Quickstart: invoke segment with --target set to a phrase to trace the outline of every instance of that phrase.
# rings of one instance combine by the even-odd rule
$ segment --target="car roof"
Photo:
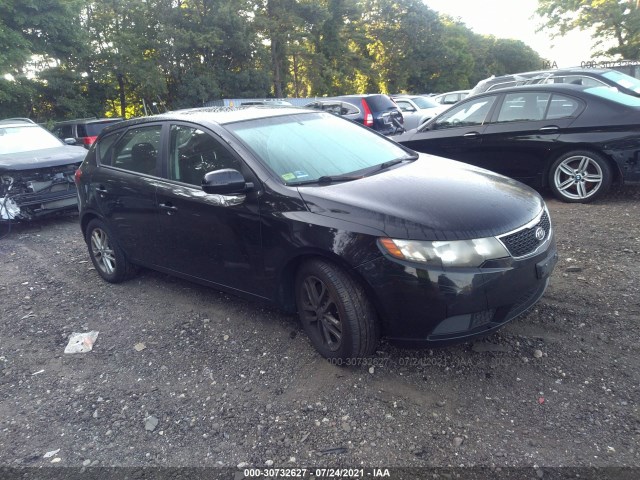
[[[221,125],[250,120],[298,114],[317,114],[318,110],[308,110],[303,108],[283,106],[278,107],[274,106],[267,106],[258,105],[254,106],[224,107],[206,107],[173,111],[168,112],[156,115],[131,119],[109,126],[103,131],[106,133],[124,127],[158,121],[175,120],[184,121],[216,123]]]
[[[482,96],[493,95],[505,93],[524,92],[532,90],[543,91],[570,92],[568,91],[574,92],[579,91],[579,92],[598,87],[561,83],[563,84],[529,84],[511,87],[508,87],[481,93],[467,98],[463,100],[472,99]]]
[[[460,101],[464,102],[482,97],[491,95],[515,93],[524,93],[528,91],[532,91],[556,93],[577,94],[579,97],[584,99],[585,95],[590,98],[596,98],[599,100],[606,100],[605,98],[595,95],[589,93],[589,90],[600,88],[607,89],[607,86],[601,86],[597,87],[563,83],[561,84],[529,84],[517,86],[498,89],[497,90],[487,91],[471,96],[470,96]],[[580,95],[583,91],[584,95]]]
[[[364,98],[383,96],[389,97],[389,95],[380,93],[375,93],[373,94],[356,94],[340,95],[332,97],[326,97],[329,98],[347,98],[351,99]]]
[[[19,117],[20,118],[12,118],[4,119],[0,120],[0,125],[7,126],[37,126],[37,124],[33,121],[31,119]]]
[[[532,77],[548,75],[553,76],[557,75],[572,74],[601,75],[608,72],[614,71],[615,70],[604,68],[593,68],[571,67],[565,68],[534,71],[524,72],[520,72],[492,77],[482,80],[483,81],[498,81],[504,79],[508,79],[522,77],[532,78]]]
[[[470,89],[460,89],[462,90],[457,90],[444,92],[436,95],[436,96],[441,95],[451,94],[458,93],[465,93],[470,92]]]
[[[109,117],[101,118],[91,117],[89,118],[77,119],[61,121],[59,122],[55,122],[55,126],[61,125],[74,124],[80,124],[99,123],[109,121],[118,122],[124,119],[120,117]]]
[[[594,68],[572,67],[565,68],[561,68],[559,69],[542,71],[541,73],[557,74],[572,73],[582,73],[587,74],[592,73],[601,74],[613,71],[612,69],[604,68]]]

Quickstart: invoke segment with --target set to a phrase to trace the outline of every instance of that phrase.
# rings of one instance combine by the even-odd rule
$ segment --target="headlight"
[[[379,238],[379,244],[384,251],[396,258],[412,261],[421,262],[432,265],[444,267],[479,267],[487,260],[508,257],[509,253],[499,240],[493,237],[476,239],[452,241],[424,241],[402,240],[387,238]]]

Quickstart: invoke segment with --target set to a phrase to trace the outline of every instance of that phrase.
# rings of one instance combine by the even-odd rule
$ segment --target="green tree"
[[[636,0],[538,0],[537,14],[543,19],[543,27],[561,36],[570,31],[577,29],[584,30],[594,28],[595,46],[604,46],[605,42],[613,40],[616,45],[603,51],[596,52],[620,56],[624,59],[640,59],[640,9]]]
[[[39,86],[36,74],[38,70],[57,65],[60,59],[65,59],[70,65],[77,61],[80,42],[80,25],[77,13],[79,0],[0,0],[0,79],[0,117],[15,115],[34,117],[37,112],[33,111],[36,101],[34,97]]]

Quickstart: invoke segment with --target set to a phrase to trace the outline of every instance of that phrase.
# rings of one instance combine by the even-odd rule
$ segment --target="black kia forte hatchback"
[[[404,345],[420,346],[465,340],[494,331],[532,306],[542,296],[557,259],[553,228],[544,202],[535,191],[503,176],[456,162],[413,152],[364,127],[327,113],[285,108],[252,108],[235,110],[189,110],[123,122],[108,128],[101,134],[76,175],[79,194],[81,227],[96,271],[108,282],[122,282],[141,265],[246,297],[270,302],[298,315],[313,345],[324,357],[341,359],[371,355],[381,335]]]

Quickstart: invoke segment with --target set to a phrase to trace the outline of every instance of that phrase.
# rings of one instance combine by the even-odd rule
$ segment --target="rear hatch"
[[[82,124],[78,124],[77,127],[78,136],[81,144],[88,148],[93,144],[103,129],[112,124],[122,121],[119,117],[118,119],[108,119]]]
[[[371,95],[363,98],[363,102],[367,103],[374,117],[374,124],[373,128],[383,134],[390,135],[401,133],[404,129],[403,125],[404,121],[402,114],[400,110],[390,97],[383,95]]]

